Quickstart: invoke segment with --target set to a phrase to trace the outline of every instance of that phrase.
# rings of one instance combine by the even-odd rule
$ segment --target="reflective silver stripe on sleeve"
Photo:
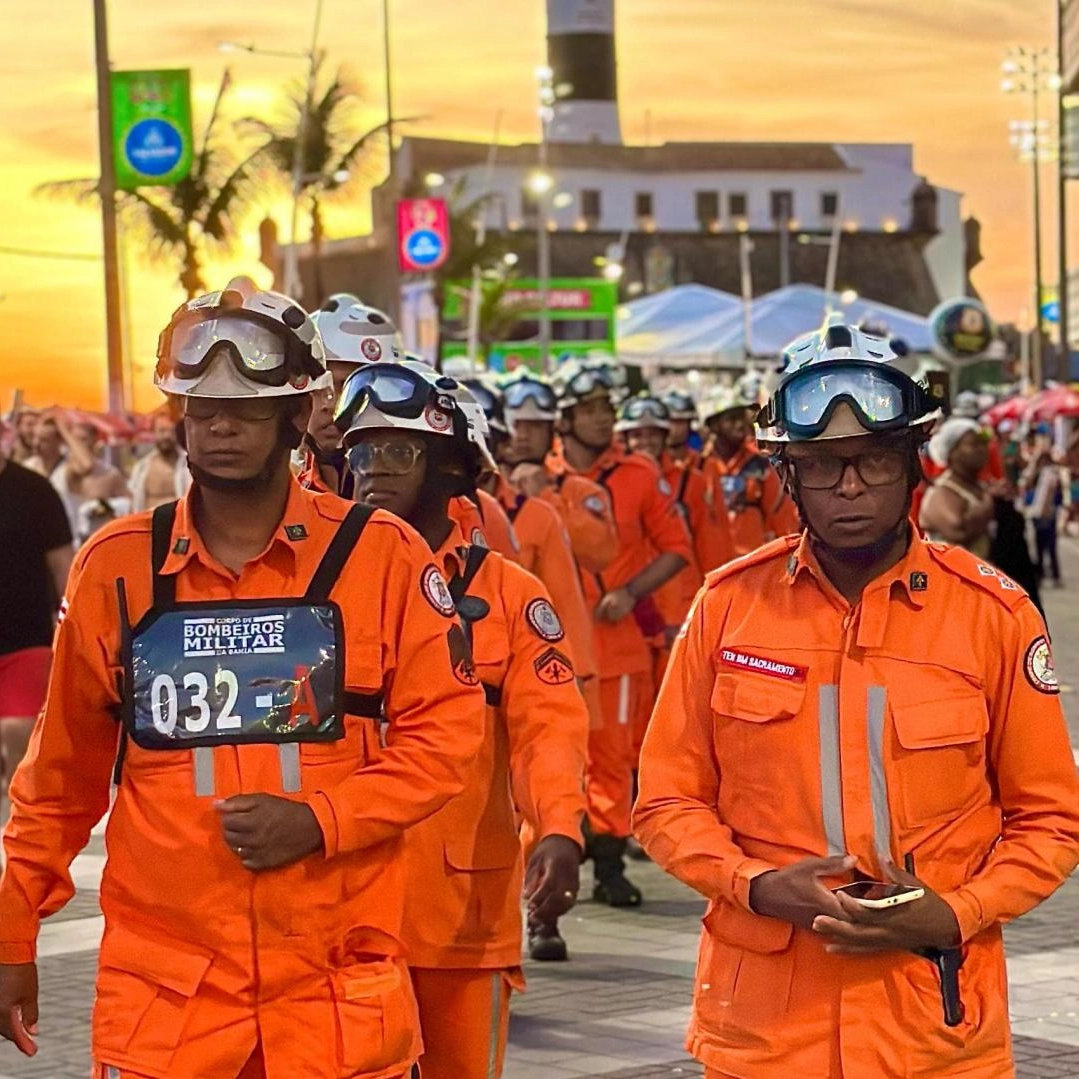
[[[838,687],[833,684],[822,684],[818,692],[821,795],[822,813],[828,856],[846,854],[842,797],[842,784],[838,718]]]
[[[283,793],[298,793],[301,789],[300,758],[299,743],[280,743],[278,747],[282,787]]]
[[[885,862],[892,860],[891,843],[891,828],[886,776],[884,764],[884,730],[886,695],[886,688],[882,686],[869,686],[867,693],[867,735],[870,769],[870,788],[876,850],[880,861]]]
[[[496,971],[492,976],[492,999],[489,1038],[489,1058],[487,1074],[488,1079],[496,1079],[498,1074],[499,1054],[499,1043],[501,1031],[502,994],[503,988],[501,971]]]
[[[196,797],[212,797],[215,793],[215,781],[213,749],[209,747],[198,747],[193,750],[194,781],[195,793]]]
[[[628,725],[630,719],[629,712],[630,690],[631,681],[630,675],[626,674],[621,676],[619,684],[619,690],[618,713],[617,722],[621,725]]]

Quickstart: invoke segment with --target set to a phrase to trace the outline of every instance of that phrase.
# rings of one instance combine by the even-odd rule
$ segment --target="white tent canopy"
[[[720,368],[737,372],[746,366],[745,317],[741,298],[690,284],[625,305],[618,321],[618,354],[624,362],[649,366]],[[750,355],[772,359],[794,338],[821,326],[828,308],[828,294],[818,286],[798,284],[762,296],[751,302]],[[901,338],[912,353],[932,350],[928,319],[875,301],[858,298],[853,303],[835,305],[849,323],[868,323],[885,328],[891,336]],[[694,290],[686,299],[672,297],[687,290]]]

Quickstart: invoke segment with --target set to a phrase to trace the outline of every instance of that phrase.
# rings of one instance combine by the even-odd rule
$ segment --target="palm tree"
[[[263,174],[291,185],[296,159],[297,144],[302,135],[299,188],[300,201],[308,203],[312,225],[311,235],[316,302],[321,302],[324,293],[321,271],[322,240],[324,236],[323,203],[344,196],[346,188],[358,177],[370,141],[387,129],[386,121],[357,135],[356,115],[362,99],[359,87],[339,68],[324,89],[319,88],[322,58],[318,57],[307,82],[292,88],[287,94],[281,120],[275,124],[252,116],[241,121],[241,129],[255,134],[261,141],[255,156]]]
[[[143,241],[143,250],[152,261],[170,264],[178,270],[177,277],[189,299],[207,290],[202,274],[202,259],[206,253],[227,254],[236,242],[239,226],[253,204],[255,189],[252,157],[241,158],[236,153],[226,129],[222,131],[220,108],[231,81],[228,69],[222,77],[211,115],[187,177],[170,187],[150,186],[116,193],[118,211],[123,225]],[[36,193],[83,203],[99,200],[100,188],[97,178],[49,182],[38,187]]]

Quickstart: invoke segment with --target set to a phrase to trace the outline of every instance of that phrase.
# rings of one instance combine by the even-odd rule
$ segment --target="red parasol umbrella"
[[[1079,417],[1079,393],[1066,385],[1059,385],[1041,391],[1029,400],[1023,414],[1023,419],[1030,421],[1047,421],[1059,417]]]
[[[998,402],[985,412],[983,417],[984,421],[995,427],[1003,421],[1008,420],[1016,421],[1022,418],[1027,408],[1030,399],[1017,395]]]

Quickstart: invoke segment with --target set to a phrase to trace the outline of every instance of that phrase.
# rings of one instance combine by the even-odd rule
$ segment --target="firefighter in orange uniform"
[[[584,476],[562,469],[553,472],[547,467],[554,445],[558,408],[554,390],[547,381],[522,369],[503,385],[503,409],[512,439],[499,463],[512,486],[522,494],[543,499],[557,509],[566,529],[574,556],[582,573],[602,573],[611,563],[619,551],[619,541],[609,497],[603,487]]]
[[[890,363],[894,356],[886,341],[835,321],[801,347],[759,421],[807,527],[801,536],[785,537],[710,575],[674,651],[643,751],[634,829],[654,861],[708,898],[688,1045],[711,1079],[870,1076],[886,1079],[1002,1079],[1013,1076],[1001,925],[1031,910],[1065,880],[1079,861],[1079,788],[1044,623],[1020,588],[962,549],[927,543],[908,524],[910,497],[919,479],[918,448],[938,411],[925,391]],[[874,909],[835,889],[856,881],[879,881],[908,902]]]
[[[641,893],[623,874],[632,797],[633,735],[637,715],[648,710],[653,695],[652,658],[646,639],[663,630],[653,594],[693,560],[689,535],[656,465],[642,455],[628,453],[614,441],[615,402],[621,374],[606,363],[570,363],[560,369],[558,384],[561,444],[549,459],[548,468],[556,474],[580,474],[608,489],[614,509],[620,544],[618,556],[602,574],[584,574],[585,597],[594,610],[602,708],[602,726],[590,732],[588,772],[588,819],[591,831],[589,846],[595,869],[594,899],[615,906],[639,906]]]
[[[359,500],[405,518],[422,533],[449,579],[448,605],[455,604],[471,644],[460,641],[457,669],[462,680],[483,686],[488,698],[486,737],[465,792],[406,834],[409,891],[404,905],[409,962],[419,1004],[425,1049],[420,1065],[425,1079],[487,1079],[501,1075],[511,988],[523,988],[520,971],[522,854],[515,818],[515,805],[538,837],[524,882],[527,901],[537,917],[554,920],[572,906],[578,890],[587,716],[565,648],[563,627],[542,585],[527,572],[484,547],[471,544],[447,511],[450,498],[471,494],[488,456],[481,431],[466,418],[482,412],[459,383],[419,364],[370,365],[350,378],[338,414]]]
[[[650,641],[654,656],[654,682],[657,689],[663,677],[670,647],[702,582],[702,576],[693,524],[700,526],[705,508],[703,496],[703,479],[697,472],[683,469],[666,458],[665,445],[670,423],[666,405],[646,391],[622,403],[615,427],[616,434],[621,435],[629,452],[642,454],[656,463],[694,542],[694,558],[673,578],[654,593],[655,602],[663,621],[663,632]],[[641,710],[636,719],[634,734],[635,753],[639,753],[651,708]],[[691,500],[699,514],[693,523],[687,506]],[[719,518],[726,525],[726,513],[720,513]]]
[[[311,490],[328,491],[350,497],[350,478],[344,468],[339,433],[333,421],[335,406],[346,378],[359,365],[380,360],[396,362],[403,358],[401,338],[392,320],[381,311],[366,304],[350,293],[336,293],[312,316],[322,339],[328,368],[332,377],[332,383],[312,393],[313,405],[308,429],[298,453],[297,475],[301,485]]]
[[[690,444],[697,418],[697,408],[692,396],[682,391],[672,390],[663,395],[661,399],[668,411],[670,423],[666,447],[667,452],[673,461],[688,468],[699,469],[701,461],[701,453]]]
[[[421,1051],[416,1005],[403,958],[404,832],[460,793],[483,736],[483,693],[453,670],[459,630],[444,582],[420,536],[392,516],[302,489],[289,474],[289,454],[307,426],[311,387],[328,379],[315,324],[293,301],[237,278],[226,290],[191,301],[177,311],[160,340],[156,385],[184,402],[183,428],[195,485],[183,500],[107,525],[81,550],[69,582],[47,704],[14,782],[0,894],[0,1033],[32,1056],[37,1023],[35,944],[41,919],[59,910],[75,892],[68,867],[110,805],[110,779],[117,778],[101,897],[104,921],[92,1034],[95,1079],[253,1079],[286,1075],[317,1079],[395,1079],[409,1074]],[[384,716],[389,737],[380,745],[379,722]]]
[[[700,423],[708,430],[709,439],[701,464],[706,483],[707,498],[712,508],[725,504],[729,514],[736,555],[746,554],[773,538],[793,532],[798,528],[796,511],[784,491],[778,476],[766,457],[758,451],[751,437],[752,413],[756,403],[741,387],[716,386],[702,401],[699,407]]]

